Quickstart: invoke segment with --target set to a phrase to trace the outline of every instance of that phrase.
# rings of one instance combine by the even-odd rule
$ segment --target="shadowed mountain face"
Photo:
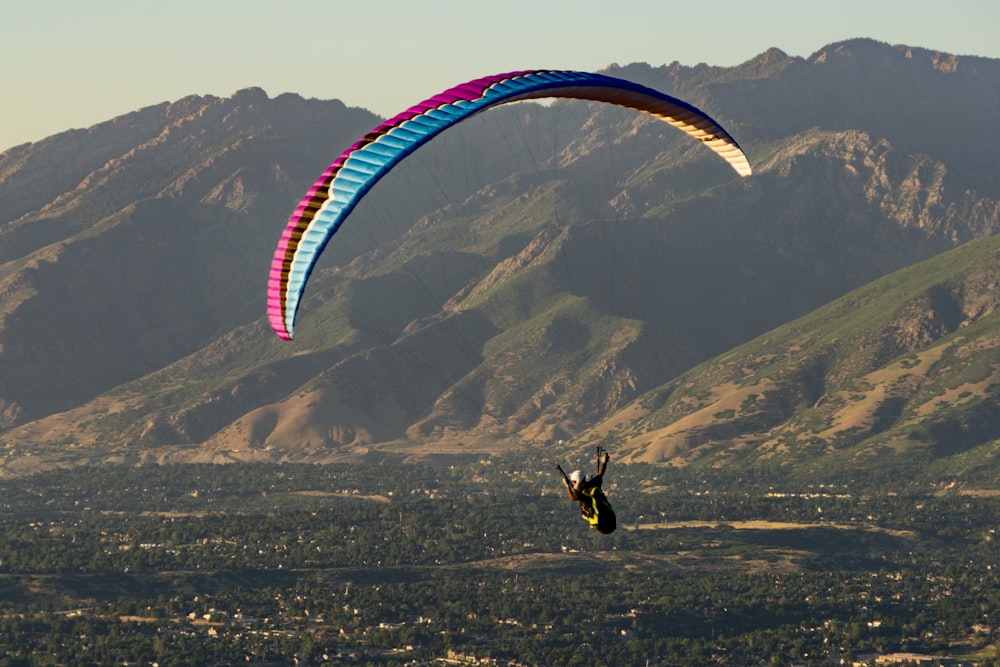
[[[264,293],[271,254],[286,218],[323,168],[380,119],[340,104],[244,90],[229,98],[187,98],[0,153],[0,444],[7,475],[54,463],[108,460],[333,460],[349,456],[493,451],[526,443],[606,444],[633,458],[682,464],[789,462],[801,467],[834,460],[846,466],[917,450],[931,460],[954,461],[999,438],[984,341],[947,337],[987,331],[996,278],[988,261],[975,273],[943,252],[992,235],[1000,224],[997,133],[988,132],[1000,107],[1000,62],[857,40],[828,46],[805,60],[771,50],[735,68],[631,65],[608,71],[689,100],[719,119],[748,151],[756,175],[740,181],[719,158],[667,125],[624,109],[580,102],[511,105],[468,120],[420,150],[377,185],[330,244],[307,289],[293,343],[280,342],[264,322]],[[904,362],[924,367],[944,344],[977,370],[976,389],[942,375],[888,372]],[[836,317],[819,317],[812,311],[879,278],[932,257],[936,263],[870,285],[879,295],[879,312],[840,301]],[[868,341],[857,358],[854,340]]]

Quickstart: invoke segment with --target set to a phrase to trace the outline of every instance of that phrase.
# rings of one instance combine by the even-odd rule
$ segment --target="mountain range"
[[[617,107],[573,101],[517,103],[471,118],[421,149],[375,186],[329,246],[310,281],[292,343],[276,339],[263,316],[270,257],[285,221],[311,183],[339,153],[381,120],[364,109],[247,88],[228,98],[194,96],[129,113],[88,129],[70,131],[0,153],[0,475],[18,475],[53,466],[106,462],[329,461],[472,456],[524,447],[547,447],[554,457],[582,455],[600,443],[622,459],[703,469],[784,469],[831,479],[850,470],[996,483],[1000,420],[996,376],[997,231],[1000,227],[1000,61],[857,39],[829,45],[802,59],[772,49],[737,67],[614,65],[605,71],[689,100],[721,121],[748,152],[755,175],[739,180],[719,158],[663,123]]]

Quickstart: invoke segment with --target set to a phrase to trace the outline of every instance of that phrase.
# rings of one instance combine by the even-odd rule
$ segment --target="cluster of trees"
[[[620,514],[620,529],[608,538],[589,530],[551,478],[487,461],[468,469],[389,465],[361,467],[282,466],[111,468],[59,472],[0,482],[0,652],[7,664],[95,664],[290,663],[409,664],[455,653],[523,664],[786,664],[793,660],[813,664],[889,651],[977,654],[980,665],[1000,665],[995,646],[1000,590],[994,584],[1000,561],[995,541],[1000,500],[996,496],[873,492],[858,497],[841,488],[721,490],[678,483],[649,469],[619,466],[611,496]]]

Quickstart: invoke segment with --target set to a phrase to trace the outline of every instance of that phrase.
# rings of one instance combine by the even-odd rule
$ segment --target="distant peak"
[[[233,101],[250,103],[267,101],[269,99],[267,94],[261,87],[249,87],[237,91],[232,97]]]
[[[862,61],[873,62],[908,61],[948,74],[957,72],[963,63],[968,64],[986,60],[975,56],[960,56],[927,48],[911,46],[903,44],[893,45],[867,38],[858,38],[831,44],[817,51],[809,57],[809,61],[815,64],[820,64],[837,62]]]
[[[832,43],[813,53],[808,60],[814,63],[821,63],[828,62],[834,58],[847,58],[870,57],[874,55],[894,53],[895,49],[888,44],[869,38],[854,38],[847,40]]]

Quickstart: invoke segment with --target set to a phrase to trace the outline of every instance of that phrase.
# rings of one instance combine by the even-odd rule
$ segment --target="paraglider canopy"
[[[735,140],[715,121],[702,111],[683,101],[637,83],[601,74],[572,71],[531,70],[501,74],[473,80],[442,92],[382,123],[352,145],[324,172],[305,196],[290,218],[279,241],[272,261],[268,289],[268,316],[273,329],[282,338],[291,340],[300,299],[313,267],[329,240],[358,203],[377,181],[403,159],[444,130],[481,111],[510,102],[551,97],[572,98],[603,102],[633,109],[659,118],[703,143],[725,160],[741,176],[750,176],[751,168],[746,156]]]

